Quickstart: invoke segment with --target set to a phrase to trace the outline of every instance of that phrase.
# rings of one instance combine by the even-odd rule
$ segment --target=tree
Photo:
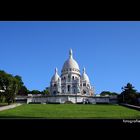
[[[33,90],[28,93],[32,94],[38,94],[42,93],[38,90]]]
[[[20,85],[18,80],[13,76],[9,74],[7,74],[8,78],[7,76],[8,82],[7,86],[6,84],[5,97],[7,103],[8,101],[8,105],[9,104],[15,101],[15,97],[18,92],[20,88]]]
[[[119,95],[117,93],[108,91],[103,91],[99,94],[102,96],[104,96],[109,95],[107,96],[114,95]]]
[[[3,92],[3,96],[5,97],[6,102],[8,102],[8,105],[11,99],[11,97],[13,94],[12,95],[10,91],[12,91],[12,83],[13,85],[12,80],[12,75],[10,74],[8,74],[4,71],[0,71],[0,86],[1,90],[5,91]]]
[[[19,81],[20,85],[24,86],[22,85],[24,84],[21,77],[22,76],[17,75],[14,77]]]
[[[7,76],[5,71],[0,70],[0,91],[1,89],[0,96],[0,102],[4,102],[2,101],[6,98],[4,96],[5,94],[6,86],[8,83],[8,81]]]
[[[123,91],[121,93],[118,97],[119,102],[122,103],[134,104],[134,105],[138,103],[137,96],[138,98],[138,94],[132,85],[133,84],[127,83],[127,85],[123,87],[122,88]]]
[[[18,75],[14,76],[10,74],[6,73],[6,72],[1,70],[0,73],[0,90],[4,91],[1,96],[1,102],[5,97],[5,101],[9,104],[15,101],[15,97],[24,85],[23,86],[22,78],[19,76]]]
[[[21,88],[24,84],[22,80],[21,76],[17,75],[13,77],[17,80],[18,84],[18,89],[22,89]]]
[[[49,88],[47,87],[46,89],[42,91],[42,94],[45,95],[50,95]]]
[[[0,71],[0,90],[6,90],[7,87],[5,87],[9,84],[8,77],[11,75],[9,75],[4,71]]]
[[[25,86],[22,86],[18,92],[18,95],[28,95],[29,91]]]

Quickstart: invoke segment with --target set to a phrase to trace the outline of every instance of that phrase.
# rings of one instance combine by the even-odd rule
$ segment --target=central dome
[[[66,69],[71,69],[69,68],[74,69],[72,68],[77,69],[79,70],[79,67],[77,63],[74,59],[69,59],[66,61],[65,62],[63,66],[63,70]]]
[[[64,66],[63,64],[62,72],[69,71],[77,71],[79,73],[80,70],[79,67],[78,63],[73,59],[72,50],[70,50],[69,53],[69,59],[65,61]]]

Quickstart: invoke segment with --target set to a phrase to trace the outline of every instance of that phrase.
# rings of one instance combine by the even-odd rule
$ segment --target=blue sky
[[[61,70],[64,63],[67,59],[69,55],[69,49],[72,48],[74,57],[77,62],[78,62],[81,72],[84,66],[91,82],[91,84],[95,87],[96,95],[102,91],[107,90],[114,92],[121,92],[121,87],[125,85],[129,82],[133,84],[138,91],[140,91],[140,76],[139,78],[140,68],[140,21],[6,21],[8,22],[0,21],[0,69],[5,71],[14,75],[18,75],[22,76],[23,81],[26,87],[30,90],[36,89],[38,90],[42,90],[49,85],[51,77],[53,76],[55,67],[57,67],[59,75],[61,74]]]

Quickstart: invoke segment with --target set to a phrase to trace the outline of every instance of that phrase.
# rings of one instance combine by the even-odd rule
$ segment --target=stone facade
[[[67,102],[68,101],[72,102],[73,103],[79,103],[83,104],[85,103],[96,104],[100,103],[99,104],[105,103],[106,104],[112,103],[110,104],[116,104],[118,100],[117,101],[117,97],[112,100],[112,97],[95,97],[89,96],[77,95],[79,96],[73,95],[60,95],[52,96],[32,95],[33,96],[28,96],[27,99],[27,104],[32,103],[39,103],[43,104],[46,103],[44,104],[49,103],[61,103],[59,104],[63,103],[62,104]]]

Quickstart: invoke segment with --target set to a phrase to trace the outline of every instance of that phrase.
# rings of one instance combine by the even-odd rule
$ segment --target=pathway
[[[6,110],[9,109],[14,108],[23,104],[18,103],[16,104],[8,105],[9,106],[4,106],[0,107],[0,111]]]

